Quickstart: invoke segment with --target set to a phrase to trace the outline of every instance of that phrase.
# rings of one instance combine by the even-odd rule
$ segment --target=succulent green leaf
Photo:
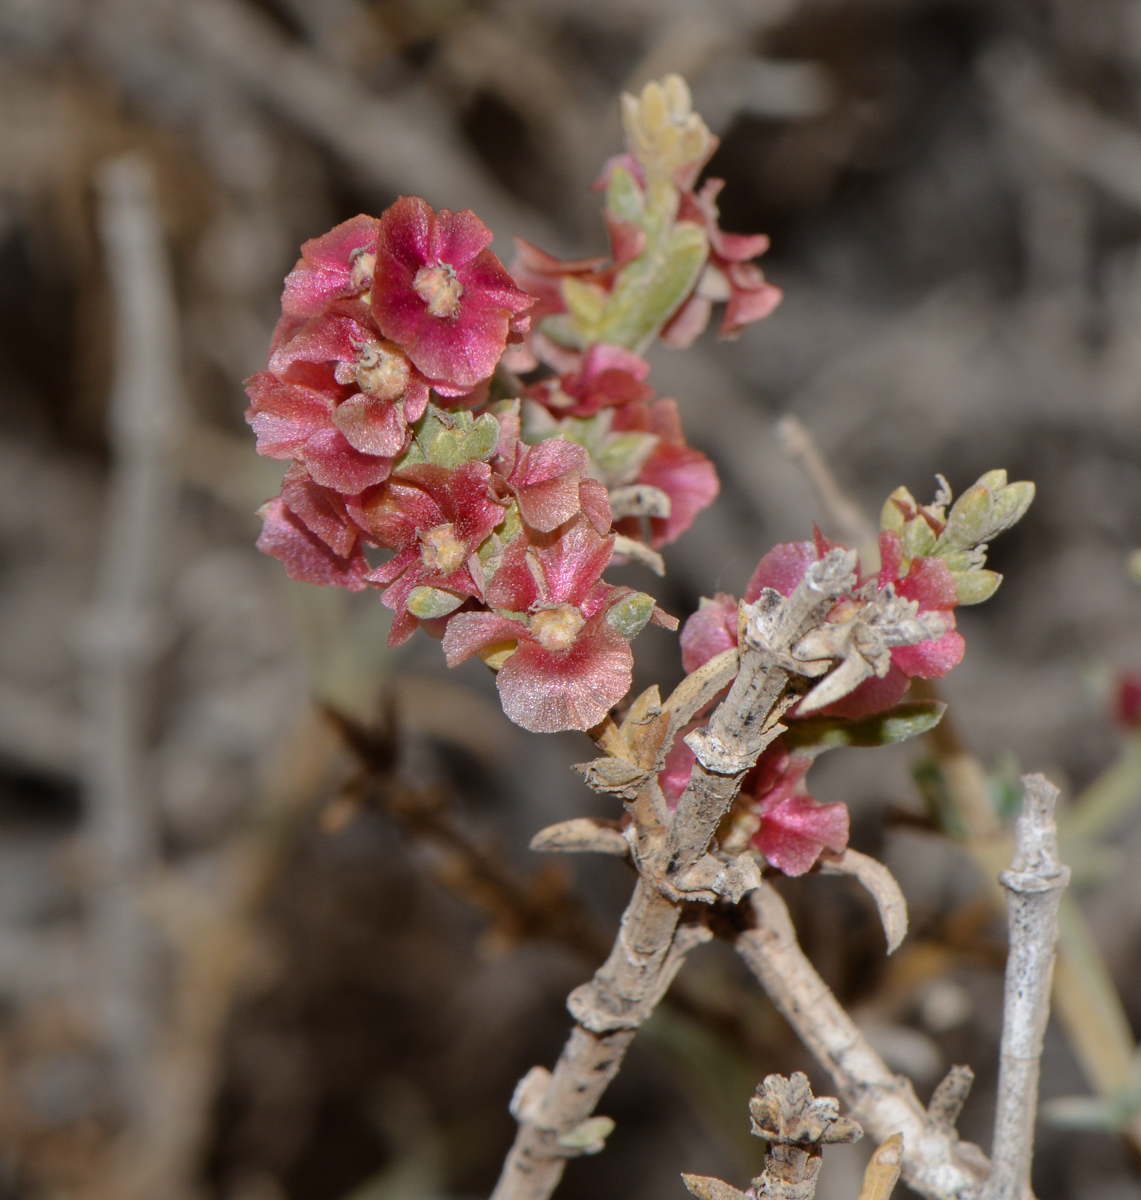
[[[901,539],[904,555],[910,559],[931,555],[934,551],[937,539],[935,534],[925,517],[918,516],[904,524]]]
[[[418,427],[415,439],[423,456],[417,460],[452,469],[466,462],[487,460],[497,449],[500,433],[499,423],[491,413],[485,413],[476,419],[467,411],[444,412],[431,405]]]
[[[638,592],[626,597],[607,612],[607,620],[627,641],[631,640],[641,632],[649,621],[653,613],[655,604],[654,598],[644,593]]]
[[[790,750],[813,755],[832,749],[849,746],[870,747],[904,741],[927,732],[938,724],[947,707],[944,703],[935,701],[906,701],[882,713],[858,720],[823,717],[790,722],[788,732],[783,736]]]
[[[454,612],[464,602],[464,598],[444,590],[429,586],[420,586],[413,589],[409,595],[406,608],[414,617],[424,620],[442,617]]]
[[[562,279],[562,294],[576,334],[581,344],[586,345],[603,339],[600,334],[609,305],[608,295],[603,289],[568,275]]]
[[[953,572],[957,588],[958,600],[959,605],[971,605],[980,603],[990,598],[997,590],[1002,580],[1002,575],[993,571],[984,569]]]
[[[620,486],[633,481],[657,445],[659,440],[655,435],[636,432],[629,432],[610,436],[594,446],[587,447],[606,486]]]
[[[987,473],[974,485],[961,495],[952,508],[943,534],[939,541],[939,550],[952,552],[967,550],[984,543],[1013,526],[1026,512],[1034,498],[1035,490],[1034,484],[1028,481],[1007,483],[1005,470],[996,470]]]
[[[631,173],[624,166],[616,166],[611,173],[606,195],[606,209],[621,221],[640,222],[643,212],[643,196],[639,186]]]
[[[620,271],[592,339],[620,345],[641,353],[695,286],[708,257],[708,241],[703,229],[691,222],[679,222],[667,233],[659,237],[648,235],[646,250]],[[564,285],[569,308],[571,302]]]

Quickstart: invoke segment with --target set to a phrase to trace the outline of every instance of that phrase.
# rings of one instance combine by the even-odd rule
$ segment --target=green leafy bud
[[[610,435],[596,447],[587,447],[607,486],[618,486],[633,481],[660,440],[653,434],[633,432]]]
[[[611,1118],[603,1116],[590,1117],[558,1138],[559,1145],[566,1149],[578,1151],[585,1154],[594,1154],[602,1151],[605,1146],[605,1141],[615,1127],[615,1123]]]
[[[909,559],[927,556],[933,553],[936,545],[937,539],[925,517],[920,516],[908,521],[904,525],[901,540],[904,555]]]
[[[499,423],[492,414],[486,413],[476,419],[467,411],[444,412],[431,405],[417,430],[416,438],[423,455],[422,461],[450,469],[467,462],[487,460],[495,453],[500,435]]]
[[[624,166],[617,166],[612,170],[606,193],[606,208],[614,216],[621,220],[640,223],[643,213],[643,197],[639,186],[631,173]]]
[[[881,511],[881,529],[902,535],[903,530],[908,518],[906,513],[917,511],[918,505],[907,488],[902,486],[894,490],[884,504]]]
[[[653,597],[641,592],[628,596],[610,609],[607,614],[607,620],[627,641],[631,640],[641,632],[650,620],[654,610],[655,602]]]
[[[958,603],[962,605],[971,605],[980,603],[990,598],[997,590],[1002,580],[1001,574],[988,570],[967,570],[953,573],[957,587]]]
[[[442,617],[456,610],[464,602],[464,598],[444,590],[429,586],[420,586],[413,589],[409,595],[406,606],[408,612],[420,619],[424,620]]]
[[[1025,513],[1034,497],[1035,489],[1033,482],[1024,481],[1007,484],[1005,470],[996,470],[987,473],[974,485],[961,495],[949,514],[947,525],[939,542],[939,551],[966,550],[987,542],[998,534],[1013,526]]]

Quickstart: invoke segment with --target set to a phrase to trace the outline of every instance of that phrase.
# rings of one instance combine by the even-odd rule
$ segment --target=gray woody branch
[[[1008,893],[1009,950],[1007,963],[997,1105],[992,1152],[992,1171],[982,1194],[983,1200],[1021,1200],[1030,1193],[1030,1173],[1041,1054],[1049,1009],[1061,897],[1071,873],[1059,860],[1054,812],[1059,791],[1040,774],[1023,776],[1023,808],[1016,827],[1016,847],[1011,869],[1001,872],[1000,881]]]
[[[591,733],[607,755],[581,768],[594,789],[623,798],[633,819],[625,834],[639,879],[610,956],[590,982],[574,990],[567,1004],[577,1023],[552,1074],[537,1066],[520,1083],[511,1106],[520,1127],[492,1200],[545,1200],[557,1185],[569,1156],[600,1151],[611,1123],[591,1115],[638,1029],[665,993],[690,949],[711,936],[702,921],[679,921],[684,901],[739,900],[762,882],[755,858],[710,848],[716,830],[762,751],[785,730],[779,717],[819,679],[827,689],[831,675],[843,675],[847,691],[877,669],[885,646],[920,641],[943,632],[889,591],[871,598],[846,621],[829,624],[826,639],[820,630],[835,602],[855,587],[855,552],[836,549],[811,566],[789,598],[770,590],[740,609],[740,650],[727,651],[687,678],[663,705],[654,688],[636,699],[621,727],[609,719]],[[689,785],[671,816],[656,780],[675,735],[726,687],[730,690],[705,727],[686,739],[697,759]],[[552,847],[589,844],[613,852],[613,837],[579,828],[548,831],[538,841]]]

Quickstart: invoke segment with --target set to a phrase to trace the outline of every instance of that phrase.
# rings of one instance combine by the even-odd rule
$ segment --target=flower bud
[[[611,608],[607,614],[607,621],[628,641],[638,635],[650,620],[654,610],[655,603],[654,598],[645,593],[638,592],[625,598]]]
[[[422,620],[428,620],[445,616],[453,612],[464,602],[464,598],[439,588],[428,586],[417,586],[410,593],[405,607],[411,615]]]

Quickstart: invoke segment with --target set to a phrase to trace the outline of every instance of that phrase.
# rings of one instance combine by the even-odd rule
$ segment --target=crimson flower
[[[686,443],[675,400],[659,399],[650,404],[627,404],[616,408],[612,428],[613,433],[634,431],[651,433],[658,438],[658,443],[643,465],[635,482],[652,486],[666,493],[671,501],[670,517],[651,519],[651,546],[658,547],[673,541],[689,528],[697,514],[711,503],[719,493],[720,484],[715,467],[706,456]],[[639,537],[641,530],[636,518],[619,522],[618,531],[632,537]]]
[[[843,803],[819,804],[807,792],[804,780],[812,761],[808,755],[789,755],[782,739],[777,739],[766,749],[743,783],[736,810],[737,820],[760,819],[751,841],[769,863],[790,876],[802,875],[812,867],[825,847],[839,854],[846,847],[849,833],[849,812]],[[683,738],[693,729],[701,725],[699,720],[679,732],[657,777],[670,810],[674,809],[689,783],[696,758]]]
[[[305,242],[302,247],[302,256],[285,280],[282,302],[282,317],[275,332],[271,349],[276,349],[304,321],[319,314],[330,301],[367,292],[372,284],[379,224],[376,218],[361,214],[339,225],[322,236]]]
[[[344,501],[339,495],[314,483],[303,468],[295,466],[286,473],[281,495],[268,502],[260,511],[263,527],[257,542],[258,549],[281,560],[288,576],[295,580],[321,585],[343,587],[353,591],[365,590],[369,568],[356,532],[346,515]]]
[[[1141,729],[1141,677],[1133,673],[1124,673],[1117,680],[1114,699],[1114,713],[1118,722],[1127,728],[1135,730]]]
[[[768,862],[789,876],[799,876],[811,869],[825,848],[839,854],[846,848],[849,834],[849,812],[843,803],[820,804],[808,794],[804,780],[812,759],[802,755],[789,755],[781,738],[768,747],[743,785],[742,794],[752,796],[760,826],[751,841]]]
[[[782,291],[766,281],[761,271],[751,260],[766,252],[770,243],[766,234],[748,235],[728,233],[720,229],[716,199],[724,185],[724,179],[709,178],[699,192],[682,191],[678,217],[703,226],[709,239],[710,251],[707,267],[696,289],[663,330],[662,339],[676,348],[690,345],[707,326],[715,300],[726,304],[718,336],[723,340],[735,338],[746,325],[768,316],[782,300]]]
[[[449,620],[443,643],[449,666],[456,666],[476,653],[498,668],[497,685],[507,717],[529,730],[539,732],[589,728],[601,721],[630,688],[633,658],[627,641],[607,619],[607,611],[628,592],[599,581],[613,553],[613,537],[601,537],[584,515],[579,517],[557,535],[531,542],[519,536],[507,546],[485,592],[487,601],[497,612],[459,612]]]
[[[904,696],[914,676],[926,679],[945,676],[963,657],[966,643],[956,630],[953,609],[958,603],[955,580],[942,558],[932,556],[917,557],[901,577],[902,551],[898,535],[886,530],[880,536],[881,570],[877,581],[881,589],[892,583],[898,596],[918,602],[918,612],[938,612],[948,628],[940,639],[891,649],[892,664],[886,676],[869,678],[841,700],[821,710],[819,714],[857,718],[890,708]],[[812,562],[817,561],[834,545],[817,532],[814,541],[777,545],[763,557],[746,590],[746,600],[753,602],[767,586],[788,597]]]
[[[589,417],[603,408],[653,399],[654,389],[644,382],[649,372],[649,363],[623,347],[604,343],[594,343],[586,350],[576,368],[554,378],[544,380],[528,389],[528,394],[560,416]]]
[[[246,392],[252,402],[245,416],[257,436],[257,452],[276,459],[293,459],[305,465],[316,482],[346,495],[356,495],[386,479],[394,462],[391,455],[371,453],[358,447],[390,445],[387,402],[378,401],[379,411],[352,385],[338,383],[333,365],[298,361],[290,364],[281,377],[268,371],[259,372],[246,381]],[[336,414],[345,403],[351,405],[339,421]]]
[[[503,519],[505,510],[489,495],[490,466],[481,462],[469,462],[451,470],[428,464],[407,467],[374,495],[361,497],[360,518],[376,542],[397,552],[391,560],[368,574],[368,582],[383,588],[382,602],[397,614],[388,637],[392,647],[407,640],[425,616],[440,617],[460,606],[468,598],[481,596],[483,587],[473,572],[472,558],[476,550]],[[422,606],[420,618],[407,608],[417,587],[435,589]]]
[[[557,437],[532,445],[515,441],[513,465],[504,473],[506,486],[517,500],[521,517],[528,526],[542,533],[550,533],[580,512],[584,513],[599,534],[606,534],[611,528],[611,514],[607,489],[599,482],[586,476],[589,460],[588,451],[576,444]],[[497,457],[497,466],[506,466],[505,455]]]
[[[358,302],[340,302],[306,323],[270,356],[269,370],[279,378],[287,378],[294,363],[331,364],[337,384],[359,389],[336,403],[330,418],[353,448],[366,455],[394,457],[404,451],[408,425],[422,417],[429,400],[429,386],[398,346],[382,337],[365,306]]]
[[[487,247],[493,235],[469,209],[454,213],[444,208],[437,215],[422,198],[403,196],[381,216],[371,301],[373,312],[383,334],[403,348],[415,366],[438,387],[467,391],[492,374],[509,339],[520,340],[529,320],[521,316],[535,301],[517,287],[499,260]]]

